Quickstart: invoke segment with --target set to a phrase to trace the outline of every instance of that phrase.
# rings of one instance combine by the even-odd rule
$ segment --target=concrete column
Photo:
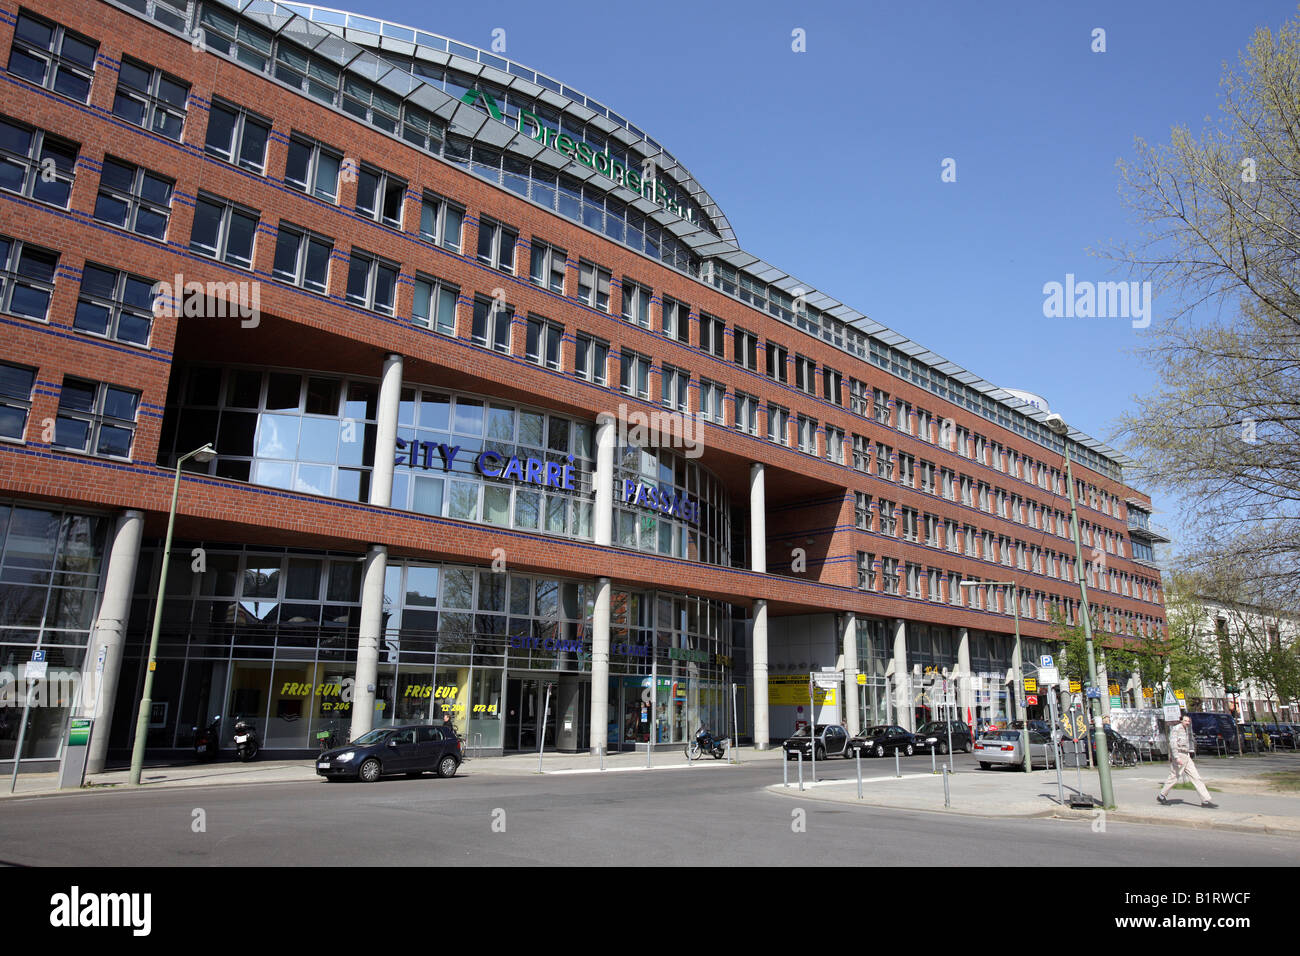
[[[602,576],[597,582],[592,618],[592,679],[590,725],[590,752],[594,754],[599,752],[598,748],[607,746],[608,727],[611,596],[611,580]]]
[[[958,719],[963,722],[974,724],[973,715],[973,678],[971,670],[969,647],[969,629],[960,627],[959,632],[958,657],[958,667],[959,673],[957,701],[960,712]]]
[[[392,483],[395,461],[396,439],[403,372],[403,358],[396,354],[389,354],[385,360],[378,399],[376,441],[370,491],[370,504],[383,507],[391,507]]]
[[[754,730],[754,745],[757,750],[767,750],[770,742],[769,721],[767,601],[759,599],[754,602],[753,610],[752,633]]]
[[[610,546],[612,542],[613,520],[614,464],[616,419],[612,414],[603,413],[597,416],[596,443],[596,467],[593,475],[594,489],[594,506],[593,521],[594,543],[599,546]]]
[[[761,463],[753,463],[751,467],[750,478],[751,555],[751,570],[766,574],[766,537],[765,466]]]
[[[894,635],[894,660],[895,670],[894,675],[895,687],[894,689],[897,724],[910,731],[914,728],[914,712],[911,704],[910,685],[910,675],[907,663],[906,623],[905,619],[896,619]]]
[[[79,716],[97,718],[88,753],[86,770],[88,774],[101,772],[104,766],[116,700],[134,580],[139,562],[144,516],[139,510],[127,510],[119,516],[109,545],[103,597],[82,669],[82,689]],[[102,670],[97,668],[101,649],[105,655]]]
[[[356,668],[354,678],[350,739],[354,739],[372,729],[375,709],[379,646],[382,637],[384,586],[387,562],[387,548],[382,545],[372,545],[364,560],[362,587],[362,595]]]
[[[843,618],[842,642],[844,662],[845,723],[850,734],[857,734],[860,729],[859,700],[860,693],[857,681],[858,661],[856,615],[852,612],[847,612]]]

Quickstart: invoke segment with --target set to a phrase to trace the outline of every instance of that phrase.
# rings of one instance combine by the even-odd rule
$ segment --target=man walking
[[[1217,804],[1213,803],[1192,759],[1191,717],[1187,714],[1183,714],[1180,723],[1171,726],[1169,734],[1170,756],[1172,765],[1170,773],[1157,797],[1157,801],[1162,804],[1167,804],[1167,794],[1185,774],[1192,782],[1201,799],[1201,806],[1209,808],[1217,808]]]

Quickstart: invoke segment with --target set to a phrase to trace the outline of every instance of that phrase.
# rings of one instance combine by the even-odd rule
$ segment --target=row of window
[[[131,457],[140,393],[120,386],[64,376],[57,414],[49,439],[53,447],[101,456],[123,459]],[[27,432],[37,369],[0,362],[0,438],[23,441]]]
[[[938,516],[862,492],[855,492],[855,526],[860,530],[894,537],[982,560],[1062,580],[1075,580],[1074,560],[1071,556],[950,519]],[[1091,560],[1085,560],[1085,571],[1091,587],[1156,603],[1161,602],[1159,581],[1107,568],[1103,554],[1094,549]]]
[[[945,570],[859,550],[857,554],[858,588],[861,590],[1014,616],[1012,591],[999,585]],[[1089,602],[1090,610],[1099,629],[1109,633],[1146,637],[1164,635],[1164,623],[1156,618]],[[1045,592],[1019,589],[1019,616],[1045,622],[1057,619],[1071,625],[1077,622],[1079,605],[1077,601]],[[963,587],[963,582],[979,585]]]

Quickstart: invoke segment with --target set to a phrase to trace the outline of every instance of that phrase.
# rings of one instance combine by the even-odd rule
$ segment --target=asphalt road
[[[779,781],[780,763],[621,773],[517,776],[476,773],[472,762],[453,780],[398,778],[371,784],[313,782],[94,793],[7,800],[0,809],[0,864],[89,866],[364,865],[915,865],[1032,865],[1038,863],[1107,866],[1295,866],[1300,864],[1300,839],[1116,823],[1095,834],[1087,821],[1007,820],[857,807],[765,792],[761,787]],[[824,775],[852,776],[853,763],[833,760],[821,765]],[[863,762],[873,775],[893,772],[893,760]],[[906,761],[913,773],[930,767],[928,756]],[[806,827],[796,833],[797,811],[803,811]]]

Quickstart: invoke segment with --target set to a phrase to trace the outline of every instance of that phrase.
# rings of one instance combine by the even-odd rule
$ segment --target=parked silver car
[[[1024,760],[1022,750],[1022,732],[1017,730],[1002,730],[988,733],[978,739],[974,746],[974,753],[982,769],[988,770],[997,765],[1007,765],[1019,768],[1023,766]],[[1053,745],[1050,737],[1031,729],[1028,733],[1032,766],[1042,765],[1045,770],[1049,765],[1049,752]]]

